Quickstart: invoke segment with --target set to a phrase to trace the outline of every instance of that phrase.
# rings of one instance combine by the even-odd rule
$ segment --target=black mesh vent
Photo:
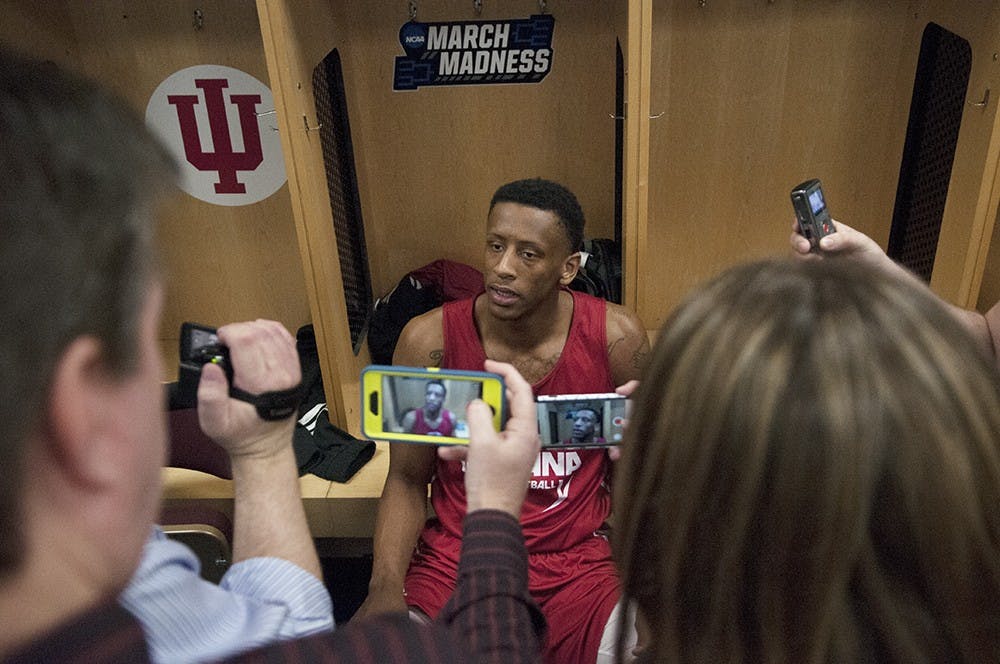
[[[356,356],[365,337],[373,299],[372,288],[351,139],[339,52],[335,48],[313,71],[314,95],[325,169],[343,283],[351,341]]]
[[[930,22],[924,30],[917,67],[887,254],[930,282],[960,127],[971,67],[971,51],[968,41]]]

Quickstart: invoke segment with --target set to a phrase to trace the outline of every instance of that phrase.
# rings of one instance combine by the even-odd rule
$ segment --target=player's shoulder
[[[646,329],[638,315],[630,309],[622,305],[612,302],[607,302],[605,313],[606,326],[609,339],[626,337],[631,338],[646,337]]]
[[[443,349],[444,339],[442,323],[443,322],[442,307],[437,307],[408,321],[400,334],[393,357],[393,363],[417,366],[436,366],[434,358],[440,361],[440,355]]]
[[[417,330],[424,333],[429,332],[436,327],[440,330],[443,319],[443,307],[440,306],[411,318],[403,328],[403,334],[409,330]]]

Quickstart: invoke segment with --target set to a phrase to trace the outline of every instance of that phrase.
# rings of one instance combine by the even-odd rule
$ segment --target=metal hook
[[[547,11],[547,4],[546,0],[538,0],[539,9],[541,14],[545,14]]]
[[[625,113],[627,110],[628,105],[628,101],[624,99],[623,104],[623,115],[617,115],[614,113],[609,113],[609,117],[615,120],[622,121],[626,119]]]
[[[482,13],[483,5],[483,0],[473,0],[473,6],[475,14],[479,17]]]
[[[650,115],[647,117],[651,120],[657,119],[661,117],[665,114],[665,111],[661,111],[661,112],[655,115]],[[625,120],[626,118],[625,116],[621,116],[609,113],[609,118],[616,120]]]
[[[194,10],[193,15],[193,27],[197,30],[203,29],[204,25],[204,16],[203,12],[200,8]]]
[[[306,133],[308,133],[312,131],[316,131],[322,128],[324,124],[320,123],[314,127],[310,127],[307,116],[303,115],[303,122]]]
[[[271,115],[276,115],[276,110],[271,110],[255,113],[255,117],[259,118],[264,116]],[[269,125],[269,129],[276,132],[280,130],[277,127]]]
[[[987,88],[984,93],[982,100],[978,102],[967,102],[972,106],[981,108],[985,108],[988,104],[990,97],[990,90],[991,89]]]
[[[408,4],[409,18],[410,21],[416,21],[417,15],[417,4],[416,0],[409,0]]]

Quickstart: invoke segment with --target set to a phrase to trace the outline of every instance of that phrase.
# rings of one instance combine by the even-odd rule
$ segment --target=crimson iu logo
[[[229,206],[247,205],[267,198],[284,184],[286,177],[278,133],[272,129],[274,103],[269,89],[254,77],[230,67],[210,65],[199,65],[176,72],[159,85],[147,104],[146,123],[174,155],[181,168],[181,187],[193,196],[210,203]]]

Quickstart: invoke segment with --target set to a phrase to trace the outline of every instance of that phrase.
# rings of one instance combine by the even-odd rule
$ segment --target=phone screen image
[[[809,199],[811,208],[814,215],[819,215],[826,207],[822,191],[821,189],[817,189],[809,194]]]
[[[504,413],[503,400],[503,383],[499,376],[482,372],[452,372],[413,368],[389,367],[369,367],[362,373],[363,395],[363,429],[366,436],[375,439],[436,444],[466,444],[469,434],[465,408],[472,400],[483,399],[493,408],[495,417],[494,423],[499,430]]]
[[[605,447],[620,444],[623,438],[629,402],[623,395],[609,394],[542,396],[537,398],[539,433],[543,447],[581,448],[586,447]]]

